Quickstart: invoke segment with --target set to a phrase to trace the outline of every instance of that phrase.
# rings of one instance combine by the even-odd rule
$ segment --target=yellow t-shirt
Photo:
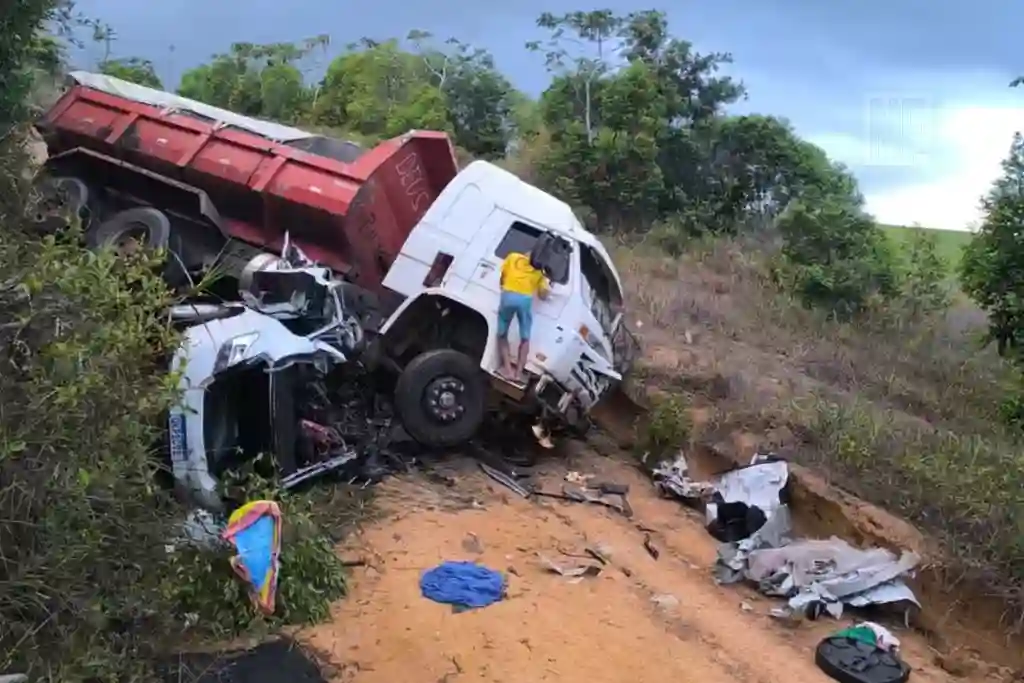
[[[528,256],[521,253],[512,252],[506,256],[501,267],[501,288],[506,291],[532,296],[546,288],[546,279],[541,271],[532,266]]]

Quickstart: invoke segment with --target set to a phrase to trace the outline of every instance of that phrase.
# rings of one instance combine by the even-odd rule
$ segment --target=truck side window
[[[495,250],[494,255],[503,259],[511,253],[516,252],[528,255],[543,231],[519,221],[514,221],[508,231]],[[552,280],[560,285],[568,282],[569,268],[559,268]]]

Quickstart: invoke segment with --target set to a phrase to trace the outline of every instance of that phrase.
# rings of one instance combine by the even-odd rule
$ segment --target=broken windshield
[[[584,295],[591,310],[604,332],[610,336],[614,333],[613,326],[622,301],[621,295],[614,277],[609,270],[603,257],[596,249],[581,243],[581,269],[587,286],[584,290]]]

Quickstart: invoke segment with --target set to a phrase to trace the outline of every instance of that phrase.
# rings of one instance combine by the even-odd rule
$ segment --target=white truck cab
[[[418,440],[450,445],[465,438],[473,422],[483,419],[475,404],[481,400],[479,387],[467,388],[466,361],[458,362],[460,372],[453,372],[456,352],[469,359],[480,380],[509,404],[545,420],[571,426],[584,426],[589,410],[620,380],[628,359],[623,357],[621,339],[628,335],[622,320],[622,282],[602,242],[584,228],[567,204],[492,164],[476,160],[459,173],[434,202],[411,233],[383,282],[385,287],[405,298],[381,326],[381,334],[397,356],[411,346],[414,354],[426,352],[447,356],[447,361],[433,363],[438,379],[402,382],[408,371],[429,375],[415,359],[408,361],[399,382],[396,404],[407,428]],[[543,256],[550,283],[550,297],[534,300],[530,353],[525,370],[529,379],[525,387],[509,383],[500,376],[496,335],[501,263],[510,252],[529,254],[541,239],[548,245]],[[520,333],[515,322],[508,333],[511,349],[517,348]],[[441,404],[457,406],[447,413],[430,409]],[[451,386],[461,386],[463,406]]]

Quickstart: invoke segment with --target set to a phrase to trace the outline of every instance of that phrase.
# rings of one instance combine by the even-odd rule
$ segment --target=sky
[[[978,199],[997,176],[1015,130],[1024,129],[1024,89],[1009,89],[1009,82],[1024,71],[1024,49],[1019,48],[1019,31],[1024,22],[1024,3],[1002,0],[931,2],[920,0],[861,0],[832,3],[819,0],[778,0],[768,3],[745,0],[671,0],[655,8],[668,12],[673,34],[692,42],[699,51],[731,52],[735,59],[728,72],[748,86],[749,98],[733,107],[737,113],[755,112],[787,117],[801,136],[823,147],[831,157],[847,164],[858,178],[870,212],[882,223],[966,230],[979,219]],[[538,95],[548,79],[541,58],[524,50],[524,43],[545,37],[534,24],[539,13],[609,8],[621,13],[652,8],[641,1],[617,0],[591,5],[563,0],[483,3],[471,0],[433,0],[428,3],[388,0],[349,6],[327,0],[166,0],[152,5],[128,0],[77,0],[81,13],[107,21],[118,33],[112,56],[138,56],[153,59],[164,82],[176,84],[181,72],[204,61],[233,42],[284,42],[328,33],[334,51],[361,37],[404,37],[411,28],[426,30],[441,38],[452,36],[490,50],[501,68],[519,89]],[[77,56],[77,61],[96,61],[101,51],[94,47]]]

